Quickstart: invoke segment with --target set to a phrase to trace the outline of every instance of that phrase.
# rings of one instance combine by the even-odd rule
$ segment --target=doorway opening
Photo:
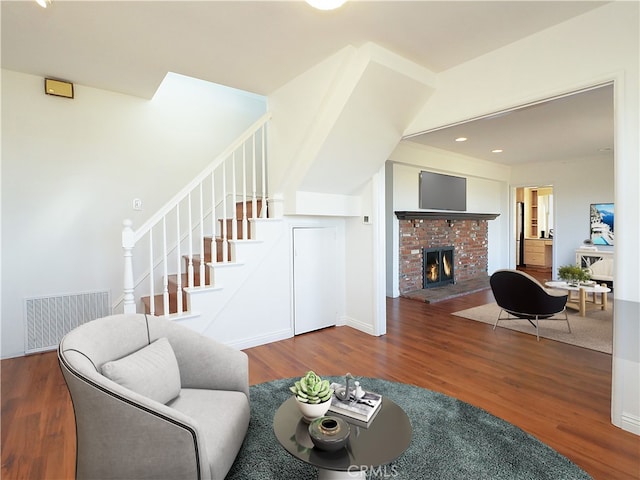
[[[551,280],[553,271],[554,219],[554,198],[552,185],[537,185],[516,188],[516,203],[515,207],[516,217],[516,256],[515,263],[518,268],[539,272],[544,279]]]

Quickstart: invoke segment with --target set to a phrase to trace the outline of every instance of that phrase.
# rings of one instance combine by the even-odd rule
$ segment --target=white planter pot
[[[306,421],[310,422],[317,418],[324,416],[327,412],[330,406],[331,402],[331,398],[323,403],[313,404],[301,402],[296,398],[296,403],[301,413]]]

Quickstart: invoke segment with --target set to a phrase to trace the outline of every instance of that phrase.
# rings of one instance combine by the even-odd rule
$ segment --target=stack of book
[[[382,396],[373,392],[365,391],[364,395],[357,400],[352,390],[348,399],[343,401],[337,398],[334,393],[329,411],[357,421],[367,423],[371,421],[379,410],[382,404]],[[336,383],[332,383],[330,387],[335,391],[340,389],[344,389],[344,385]]]

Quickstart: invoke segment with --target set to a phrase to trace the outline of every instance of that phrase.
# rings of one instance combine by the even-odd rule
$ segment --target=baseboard
[[[293,337],[293,332],[290,328],[263,335],[241,339],[226,344],[240,350],[241,350],[258,346],[282,340]]]
[[[347,326],[354,328],[363,332],[371,335],[375,335],[374,326],[370,324],[365,323],[350,317],[345,316],[340,318],[340,323]]]
[[[6,354],[8,355],[3,354],[0,357],[1,360],[8,360],[8,359],[24,357],[30,355],[24,352],[13,352],[15,353]]]
[[[634,415],[628,414],[621,414],[621,423],[619,426],[624,430],[640,436],[640,418]]]

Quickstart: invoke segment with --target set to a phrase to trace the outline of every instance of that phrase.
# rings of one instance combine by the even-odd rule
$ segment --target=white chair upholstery
[[[250,417],[248,374],[248,357],[242,352],[224,345],[168,320],[139,314],[111,316],[89,322],[75,329],[63,338],[58,349],[58,359],[72,399],[76,421],[77,441],[76,477],[83,479],[205,479],[222,480],[229,470],[241,446],[247,431]]]
[[[589,269],[592,280],[607,281],[613,281],[613,258],[604,258],[597,261],[590,265]]]

